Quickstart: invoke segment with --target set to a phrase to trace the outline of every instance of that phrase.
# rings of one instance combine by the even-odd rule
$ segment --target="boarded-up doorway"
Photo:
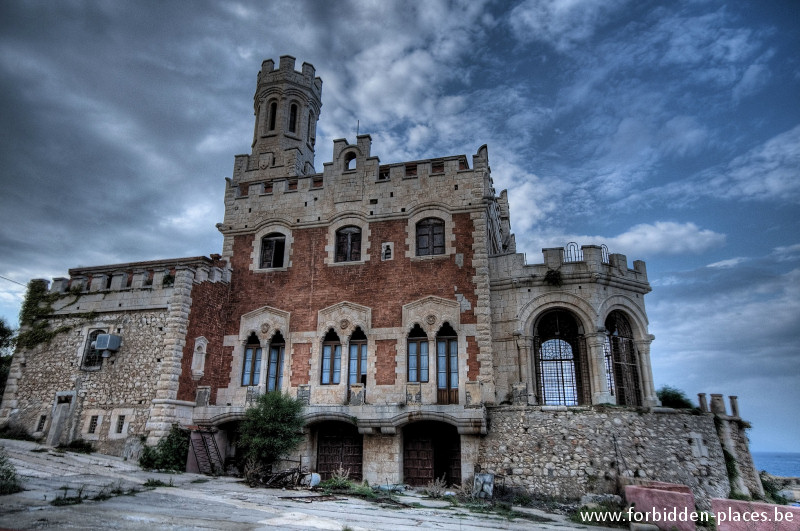
[[[461,486],[461,476],[460,437],[455,426],[443,423],[430,421],[411,424],[404,428],[404,482],[413,486],[425,486],[436,478],[444,478],[448,485],[452,484]]]
[[[341,468],[349,473],[350,480],[362,481],[363,437],[355,426],[340,422],[326,422],[319,425],[317,429],[317,471],[323,480],[328,479]]]

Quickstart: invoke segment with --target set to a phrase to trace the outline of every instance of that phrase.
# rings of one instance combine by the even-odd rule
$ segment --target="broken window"
[[[285,342],[281,332],[276,332],[271,341],[270,346],[268,364],[268,374],[267,391],[281,391],[283,364],[285,349]]]
[[[82,368],[97,368],[101,366],[102,362],[102,352],[97,350],[95,347],[95,343],[98,335],[106,333],[105,330],[93,330],[88,337],[82,364]]]
[[[547,312],[538,323],[534,339],[535,347],[535,363],[537,375],[538,394],[542,405],[560,405],[572,406],[591,403],[589,384],[588,359],[584,338],[574,317],[568,312],[561,310]]]
[[[262,238],[261,247],[260,268],[274,268],[283,267],[285,246],[285,235],[278,233],[271,233]]]
[[[361,261],[361,228],[353,226],[348,226],[336,231],[336,247],[335,262]]]
[[[426,218],[417,223],[416,228],[416,238],[417,256],[438,255],[445,253],[444,224],[443,220],[436,218]]]
[[[436,339],[437,353],[437,402],[440,404],[458,404],[458,340],[455,332],[448,323],[444,323],[438,333]]]
[[[260,341],[255,333],[251,333],[245,346],[245,351],[243,363],[242,378],[242,386],[249,386],[258,385],[260,380],[260,374],[262,350],[260,346]]]
[[[617,405],[641,406],[641,395],[638,371],[638,358],[634,343],[632,330],[628,319],[621,311],[615,310],[610,313],[605,322],[607,334],[604,347],[606,376],[610,392],[616,396]]]
[[[428,382],[429,378],[428,338],[426,334],[418,324],[415,324],[408,337],[408,382],[416,383],[419,382]]]
[[[341,362],[341,345],[338,335],[331,329],[326,335],[323,341],[322,358],[321,385],[337,384],[340,382]]]

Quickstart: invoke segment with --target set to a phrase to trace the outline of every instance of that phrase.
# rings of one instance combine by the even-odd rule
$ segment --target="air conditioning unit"
[[[121,336],[113,334],[99,334],[96,339],[95,344],[95,349],[101,351],[115,351],[119,350],[121,343]]]

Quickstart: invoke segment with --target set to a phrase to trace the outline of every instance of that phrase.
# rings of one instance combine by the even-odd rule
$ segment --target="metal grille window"
[[[339,384],[340,380],[341,366],[341,344],[338,335],[331,329],[326,335],[323,342],[322,357],[321,384],[326,385]]]
[[[605,322],[607,333],[606,341],[604,346],[606,375],[610,392],[616,396],[618,405],[641,406],[641,393],[639,381],[638,358],[634,343],[632,330],[628,318],[621,312],[616,310],[611,312]]]
[[[442,327],[437,335],[437,402],[440,404],[458,404],[458,342],[455,331],[451,328],[449,324],[445,323]]]
[[[116,433],[119,434],[123,433],[123,429],[125,424],[125,420],[126,416],[124,415],[120,415],[117,420],[116,429]]]
[[[106,333],[104,330],[95,330],[90,333],[88,337],[83,360],[82,367],[89,368],[100,367],[102,363],[102,352],[97,350],[95,347],[95,343],[98,335]]]
[[[543,316],[538,324],[534,340],[534,350],[538,392],[542,405],[564,405],[571,406],[591,403],[587,355],[584,337],[579,332],[578,323],[571,314],[565,311],[551,311]]]
[[[283,267],[285,246],[285,235],[278,233],[271,233],[262,238],[261,245],[260,268],[274,268]]]
[[[353,226],[348,226],[336,231],[336,247],[335,262],[361,261],[361,228]]]
[[[268,373],[267,392],[280,391],[282,386],[282,378],[283,364],[285,349],[285,342],[281,333],[277,332],[273,337],[270,346],[268,364]]]
[[[408,337],[408,382],[416,383],[429,381],[429,365],[428,350],[429,346],[428,337],[417,323],[412,330]]]
[[[41,415],[38,422],[36,432],[40,432],[44,429],[47,417],[46,415]]]
[[[91,416],[89,425],[88,429],[88,433],[91,434],[95,434],[97,429],[99,419],[99,415],[95,415]]]
[[[437,218],[426,218],[417,223],[416,228],[416,238],[417,256],[438,255],[445,253],[444,221]]]
[[[258,337],[253,332],[248,339],[245,349],[242,374],[242,386],[258,385],[260,380],[261,363],[262,351]]]

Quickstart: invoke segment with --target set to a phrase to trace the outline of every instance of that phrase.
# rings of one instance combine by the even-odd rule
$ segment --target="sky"
[[[512,229],[528,263],[542,263],[541,249],[568,243],[603,244],[632,260],[645,260],[653,291],[646,296],[656,386],[674,385],[693,397],[699,392],[738,395],[742,416],[752,422],[752,450],[800,452],[800,56],[800,2],[792,0],[762,2],[697,0],[240,1],[5,1],[0,5],[0,315],[15,326],[27,280],[65,276],[72,267],[220,253],[225,177],[231,176],[235,154],[250,153],[256,75],[263,59],[290,55],[314,65],[323,82],[321,115],[317,131],[316,170],[332,158],[332,139],[355,141],[356,131],[372,135],[372,153],[385,163],[473,153],[487,143],[495,189],[509,191]]]

